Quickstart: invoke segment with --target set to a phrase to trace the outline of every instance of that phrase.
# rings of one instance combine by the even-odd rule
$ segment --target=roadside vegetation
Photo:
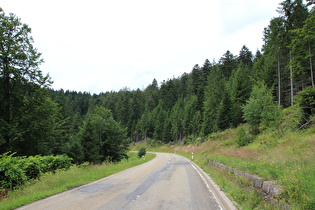
[[[247,129],[248,125],[242,125],[236,129],[230,129],[219,133],[215,133],[204,139],[191,137],[189,140],[171,144],[163,144],[160,142],[152,140],[134,146],[135,149],[145,146],[151,151],[169,152],[179,154],[191,159],[193,154],[193,161],[204,169],[232,200],[236,201],[243,209],[278,209],[277,205],[272,205],[247,185],[246,181],[241,179],[236,179],[228,173],[208,164],[210,160],[221,163],[231,168],[235,168],[242,171],[259,176],[265,180],[274,180],[278,184],[283,185],[284,191],[279,197],[290,205],[291,209],[314,209],[315,207],[315,141],[314,135],[315,131],[315,125],[309,128],[301,131],[295,131],[287,132],[280,137],[275,131],[266,131],[255,136],[247,146],[240,147],[237,142],[238,140],[237,133],[240,128]]]
[[[0,190],[4,193],[8,190],[12,190],[26,183],[30,180],[40,178],[44,174],[48,172],[52,172],[54,173],[58,170],[67,170],[72,164],[72,159],[65,155],[61,155],[53,156],[54,155],[46,156],[39,156],[41,155],[25,157],[21,156],[15,156],[12,154],[4,153],[6,154],[0,155]]]
[[[138,152],[138,157],[140,158],[145,156],[146,154],[146,148],[145,147],[141,147]]]
[[[137,153],[128,153],[128,159],[124,159],[118,163],[110,163],[94,164],[90,165],[86,163],[79,165],[72,165],[68,170],[59,169],[53,172],[49,172],[45,173],[40,177],[36,179],[32,179],[28,181],[23,185],[15,188],[15,191],[11,190],[6,194],[2,194],[3,197],[0,198],[0,210],[13,209],[19,207],[61,192],[92,182],[118,172],[122,171],[126,169],[146,162],[154,158],[156,156],[151,153],[146,154],[146,159],[138,158]]]
[[[55,176],[76,171],[86,174],[84,170],[99,168],[94,165],[103,163],[107,166],[126,161],[129,143],[145,140],[147,148],[180,153],[189,157],[194,151],[194,160],[213,176],[223,189],[244,208],[268,208],[260,197],[246,192],[244,180],[237,180],[241,187],[230,182],[229,175],[219,172],[208,166],[209,160],[217,161],[231,167],[258,175],[267,180],[271,179],[284,186],[285,192],[280,196],[294,209],[314,209],[314,148],[315,84],[314,80],[315,14],[315,0],[285,0],[280,2],[278,8],[279,16],[271,19],[269,25],[262,29],[264,44],[254,55],[244,44],[237,56],[227,50],[217,62],[206,59],[203,66],[194,65],[191,72],[159,83],[154,79],[150,85],[143,89],[132,90],[124,88],[117,92],[113,91],[92,95],[87,92],[51,89],[52,80],[49,75],[43,75],[40,66],[44,61],[34,45],[30,27],[14,14],[6,14],[0,7],[0,152],[1,156],[0,171],[0,189],[2,196],[11,198],[31,183],[39,183],[48,176]],[[76,166],[51,169],[40,161],[46,157],[55,157],[59,155]],[[93,163],[91,167],[81,167],[86,162]],[[39,192],[45,197],[54,193]],[[66,184],[62,190],[72,188]],[[28,173],[31,169],[36,172]]]

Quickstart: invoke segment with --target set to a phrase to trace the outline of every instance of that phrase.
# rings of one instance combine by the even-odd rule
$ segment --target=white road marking
[[[218,204],[220,203],[218,202],[219,200],[210,188],[204,177],[202,175],[197,169],[191,162],[187,160],[199,175],[203,181],[209,191],[214,197]],[[222,209],[222,208],[219,204],[219,208]]]

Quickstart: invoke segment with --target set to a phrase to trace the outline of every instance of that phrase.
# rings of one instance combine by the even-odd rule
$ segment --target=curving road
[[[158,157],[146,163],[126,170],[86,185],[79,187],[22,207],[18,209],[46,209],[51,209],[55,210],[60,209],[68,210],[89,209],[104,209],[108,210],[115,209],[175,209],[236,209],[224,194],[200,168],[187,159],[179,155],[163,153],[156,153]]]

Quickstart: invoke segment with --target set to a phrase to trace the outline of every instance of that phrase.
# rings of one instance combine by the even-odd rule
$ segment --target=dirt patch
[[[167,146],[163,146],[162,145],[161,150],[166,151],[168,150]]]
[[[177,145],[172,145],[171,144],[170,149],[175,150],[176,146]]]
[[[191,145],[187,145],[185,146],[178,146],[173,148],[173,151],[181,151],[189,153],[192,152],[196,152],[200,150],[198,146]]]
[[[1,190],[0,191],[0,201],[6,198],[8,198],[7,192],[9,191],[7,189],[3,189]]]
[[[207,141],[198,145],[194,145],[192,144],[188,145],[180,146],[173,145],[170,147],[172,151],[176,152],[180,151],[190,153],[194,153],[203,152],[207,150],[211,151],[212,154],[216,153],[221,154],[221,146],[217,143],[219,142],[211,141]]]
[[[223,156],[224,155],[231,156],[236,158],[245,159],[254,159],[254,160],[258,159],[259,155],[257,152],[251,149],[247,148],[241,148],[239,149],[227,149],[222,151]]]

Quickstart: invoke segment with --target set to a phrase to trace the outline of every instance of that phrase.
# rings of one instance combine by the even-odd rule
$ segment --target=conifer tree
[[[253,60],[253,55],[251,51],[244,45],[241,50],[237,59],[238,61],[239,62],[244,64],[245,65],[252,66]]]
[[[236,56],[234,56],[229,50],[220,58],[219,62],[221,71],[222,71],[224,77],[228,79],[230,76],[232,72],[237,66],[237,61]]]
[[[302,0],[284,0],[284,1],[280,3],[280,7],[278,11],[281,14],[284,21],[284,25],[286,32],[285,40],[283,44],[285,44],[285,46],[289,46],[292,40],[291,31],[300,28],[302,28],[305,20],[307,19],[308,15],[308,11],[306,5],[304,5]],[[290,88],[290,104],[292,107],[293,103],[294,91],[294,86],[293,82],[294,78],[293,71],[293,66],[289,64],[289,68]],[[295,55],[292,55],[292,49],[288,48],[289,52],[288,55],[290,63],[292,63],[292,57]]]
[[[203,117],[203,121],[202,132],[205,136],[215,131],[217,131],[216,122],[218,112],[217,111],[218,107],[220,104],[223,98],[222,92],[225,91],[225,81],[223,75],[223,74],[218,67],[212,69],[209,75],[208,79],[208,83],[205,90],[204,112]]]
[[[313,53],[315,45],[315,15],[311,15],[305,22],[304,26],[298,29],[292,30],[292,34],[293,38],[290,47],[294,55],[292,58],[290,65],[292,65],[295,70],[294,72],[297,78],[304,79],[306,76],[306,83],[310,83],[314,89],[315,86],[314,83],[313,67],[314,59]],[[306,72],[306,70],[309,71],[310,72]]]

